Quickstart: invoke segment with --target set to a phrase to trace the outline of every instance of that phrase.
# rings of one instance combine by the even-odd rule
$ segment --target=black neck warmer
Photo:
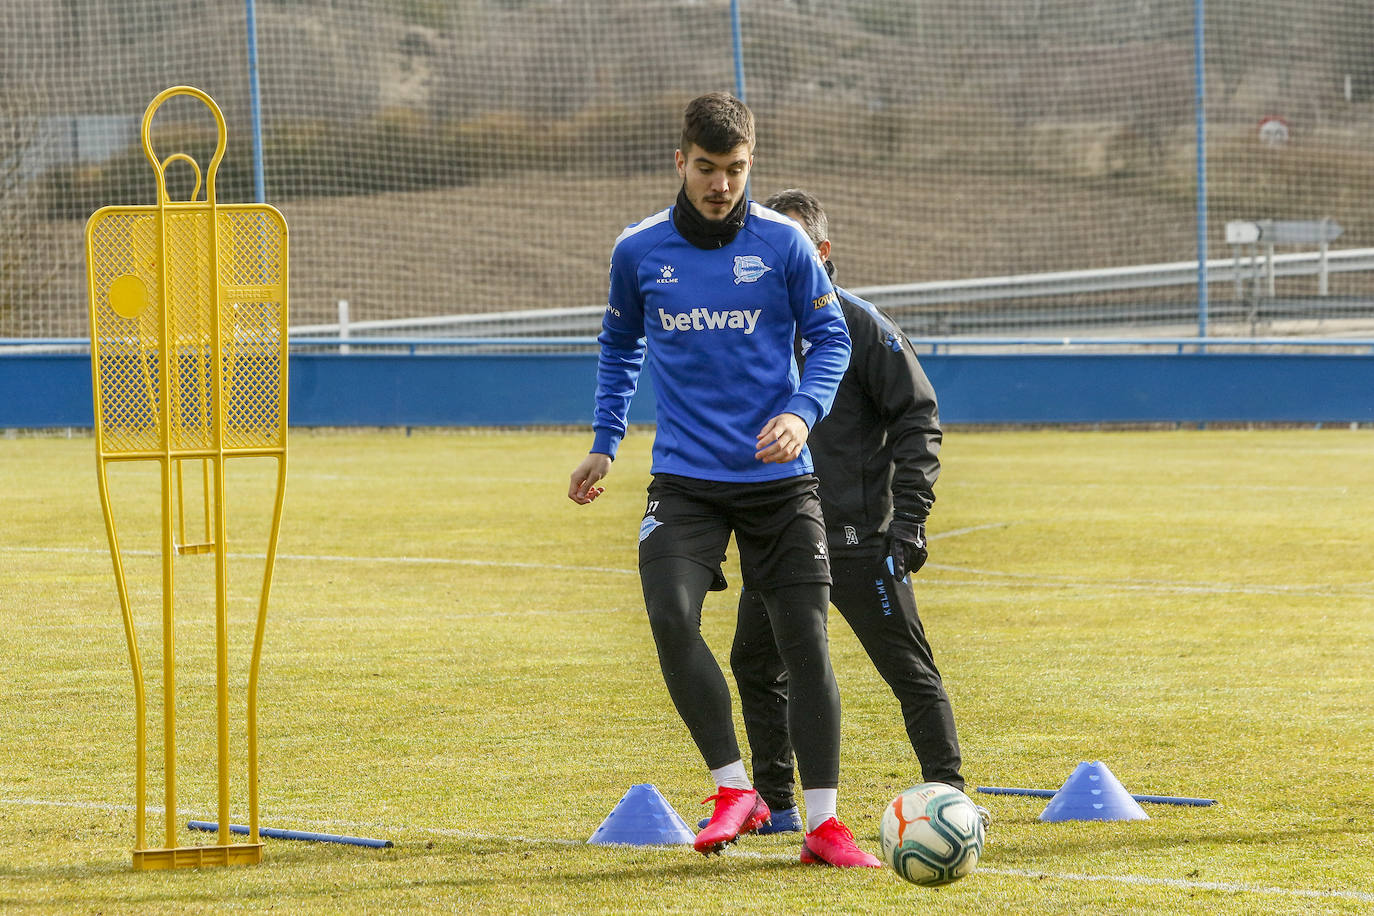
[[[823,264],[828,276],[833,284],[836,270],[833,260],[827,259]]]
[[[674,226],[683,237],[698,248],[709,250],[717,249],[730,243],[744,224],[747,215],[748,201],[744,195],[725,218],[718,221],[709,220],[694,207],[687,197],[684,184],[678,195],[673,211]]]

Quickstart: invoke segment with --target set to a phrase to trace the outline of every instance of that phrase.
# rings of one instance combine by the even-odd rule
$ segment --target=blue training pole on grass
[[[260,836],[276,839],[323,842],[374,848],[392,848],[394,843],[388,840],[280,829],[276,828],[259,828]],[[215,832],[219,829],[218,824],[214,822],[192,820],[188,822],[188,828],[202,831]],[[247,825],[231,824],[229,829],[232,834],[248,835],[250,831]]]
[[[1151,795],[1134,795],[1130,797],[1139,802],[1143,802],[1195,806],[1209,806],[1216,803],[1214,799]],[[977,791],[988,794],[1025,796],[1050,798],[1057,794],[1058,790],[992,787],[979,787]]]

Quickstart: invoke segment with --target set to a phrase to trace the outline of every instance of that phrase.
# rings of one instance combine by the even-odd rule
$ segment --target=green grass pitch
[[[283,537],[271,602],[261,682],[263,826],[391,838],[395,849],[374,850],[268,840],[262,866],[156,873],[131,872],[133,781],[132,683],[95,484],[91,439],[0,439],[0,619],[5,701],[0,706],[0,907],[7,912],[911,913],[1353,913],[1374,911],[1374,573],[1374,439],[1367,430],[953,431],[948,433],[928,567],[918,575],[918,600],[956,710],[970,785],[1057,788],[1081,761],[1103,760],[1132,793],[1217,798],[1214,808],[1146,805],[1149,821],[1039,823],[1045,799],[975,795],[996,817],[979,872],[940,891],[909,886],[890,873],[800,867],[796,837],[751,838],[710,861],[685,848],[603,848],[584,843],[630,785],[652,782],[692,824],[711,786],[662,685],[633,570],[651,435],[632,433],[597,504],[579,508],[565,498],[568,475],[591,441],[588,432],[293,433]],[[844,703],[841,815],[872,851],[883,804],[920,778],[894,703],[838,614],[831,614],[832,649]],[[210,557],[177,559],[180,821],[214,817]],[[266,529],[268,463],[230,462],[231,678],[240,697]],[[159,669],[155,466],[143,463],[115,468],[115,498],[153,697]],[[738,571],[728,567],[733,591],[708,596],[703,630],[721,660],[728,649]],[[161,804],[160,764],[152,766],[150,803]],[[234,787],[235,821],[245,818],[241,778]],[[211,842],[182,830],[181,843]]]

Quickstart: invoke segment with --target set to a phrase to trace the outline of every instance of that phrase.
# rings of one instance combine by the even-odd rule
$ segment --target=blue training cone
[[[1137,802],[1126,790],[1103,762],[1080,763],[1068,779],[1053,797],[1038,819],[1044,822],[1056,822],[1072,820],[1141,820],[1149,817]]]
[[[592,835],[587,843],[603,845],[676,845],[693,843],[695,834],[659,791],[652,784],[639,784],[631,787]]]

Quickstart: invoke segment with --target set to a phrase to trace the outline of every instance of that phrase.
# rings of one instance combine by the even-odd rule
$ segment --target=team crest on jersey
[[[747,282],[751,283],[755,282],[772,269],[765,264],[760,256],[753,255],[736,256],[734,260],[734,281],[736,285]]]
[[[844,525],[844,529],[845,544],[848,546],[858,545],[859,541],[856,529],[850,525]]]

